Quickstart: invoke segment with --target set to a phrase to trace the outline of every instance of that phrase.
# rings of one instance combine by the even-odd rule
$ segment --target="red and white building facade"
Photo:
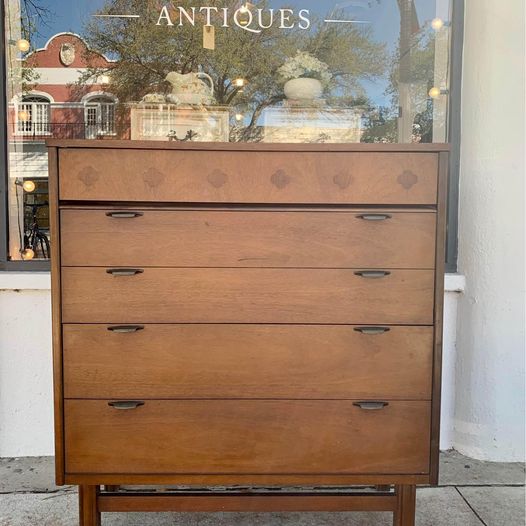
[[[47,158],[45,144],[47,138],[81,139],[114,138],[118,135],[115,122],[117,98],[108,90],[109,76],[105,75],[79,83],[89,72],[89,68],[99,68],[107,72],[112,66],[112,61],[102,55],[91,50],[80,36],[72,33],[60,33],[53,36],[44,47],[31,53],[25,58],[24,65],[27,86],[14,96],[10,102],[8,117],[8,133],[10,145],[11,163],[19,173],[20,178],[34,178],[47,177]]]

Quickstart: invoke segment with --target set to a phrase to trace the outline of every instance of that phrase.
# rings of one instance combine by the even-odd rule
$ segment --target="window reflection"
[[[9,152],[9,232],[11,259],[23,258],[28,240],[24,234],[34,223],[35,214],[21,203],[29,200],[23,181],[38,181],[38,188],[45,193],[47,170],[46,138],[107,140],[128,139],[167,141],[343,143],[372,142],[444,142],[447,138],[447,116],[450,36],[450,0],[351,0],[337,1],[291,0],[286,4],[279,0],[198,2],[186,0],[176,2],[121,0],[77,0],[67,3],[57,0],[5,1],[6,19]],[[34,258],[45,257],[45,250],[36,250]]]

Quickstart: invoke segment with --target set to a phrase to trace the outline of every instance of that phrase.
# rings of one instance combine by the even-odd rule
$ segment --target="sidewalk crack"
[[[455,489],[466,504],[471,510],[478,519],[484,526],[488,526],[488,525],[481,517],[469,502],[464,496],[461,492],[458,487],[455,487]]]

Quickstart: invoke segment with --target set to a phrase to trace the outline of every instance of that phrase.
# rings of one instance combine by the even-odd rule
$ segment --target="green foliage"
[[[223,28],[219,23],[215,25],[215,50],[204,49],[202,43],[204,14],[194,26],[187,23],[182,26],[156,25],[162,5],[153,0],[108,0],[99,14],[133,13],[142,15],[137,19],[94,18],[86,28],[85,35],[91,48],[117,60],[111,71],[111,91],[123,102],[138,102],[148,93],[168,93],[169,85],[163,80],[171,70],[183,73],[203,71],[211,76],[214,82],[214,91],[217,104],[243,108],[245,114],[251,115],[248,129],[237,134],[238,140],[249,140],[254,137],[258,117],[265,108],[284,100],[283,88],[277,69],[298,50],[307,51],[328,65],[333,77],[333,86],[329,96],[333,99],[342,98],[346,100],[365,95],[359,80],[374,78],[383,74],[386,68],[386,51],[384,45],[374,42],[370,30],[345,24],[332,27],[314,19],[310,30],[293,29],[287,30],[279,29],[277,24],[256,34],[235,27]],[[234,10],[240,6],[238,0],[224,0],[213,3],[217,7],[227,7]],[[93,66],[79,83],[86,83],[87,77],[106,73]],[[196,5],[195,0],[179,0],[176,5],[187,9]],[[235,78],[243,78],[248,82],[242,90],[233,83]],[[268,9],[267,0],[256,2],[253,8]],[[174,22],[178,21],[178,15],[172,10]]]

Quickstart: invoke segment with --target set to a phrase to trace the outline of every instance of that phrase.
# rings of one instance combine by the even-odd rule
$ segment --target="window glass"
[[[450,0],[266,0],[247,2],[227,0],[161,2],[148,0],[11,0],[4,2],[6,31],[9,227],[9,251],[11,260],[48,258],[47,237],[47,169],[46,138],[107,140],[120,139],[179,141],[342,143],[373,142],[446,142],[450,45]]]

